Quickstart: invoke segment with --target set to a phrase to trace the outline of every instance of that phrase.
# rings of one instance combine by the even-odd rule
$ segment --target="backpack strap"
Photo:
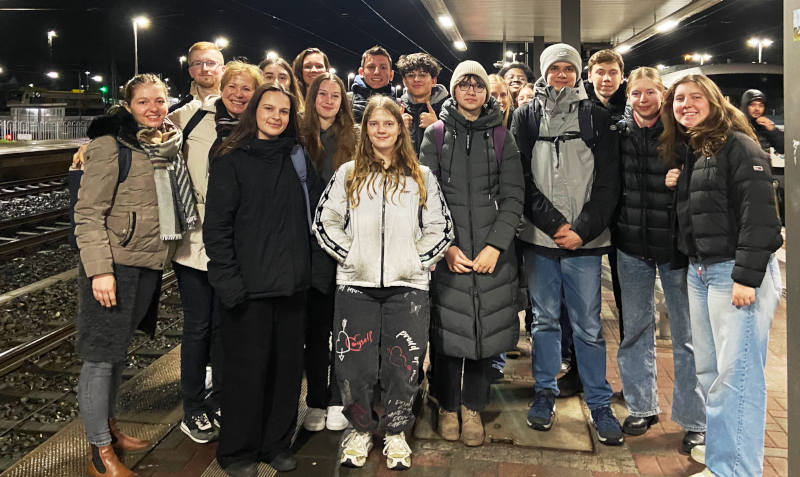
[[[118,178],[118,183],[122,183],[126,180],[130,170],[132,159],[132,150],[128,147],[123,144],[119,141],[117,141],[118,153],[118,165],[119,169]]]
[[[312,219],[310,211],[310,201],[307,183],[307,173],[305,153],[303,147],[299,144],[294,146],[290,153],[291,160],[294,168],[301,183],[303,189],[306,207],[306,212],[309,230],[312,230]]]
[[[440,161],[443,148],[445,131],[444,124],[443,120],[438,120],[433,123],[434,137],[434,142],[436,147],[437,155],[437,160]]]
[[[581,139],[585,142],[588,147],[593,150],[598,141],[599,135],[598,131],[595,130],[593,117],[592,113],[594,106],[591,100],[586,99],[580,101],[578,114],[580,134]]]
[[[187,140],[189,136],[193,130],[200,122],[204,118],[206,114],[210,113],[210,111],[200,109],[194,113],[187,123],[182,132],[183,138],[183,144],[186,144]]]
[[[503,157],[503,151],[505,139],[508,131],[505,127],[501,126],[496,126],[493,130],[493,138],[495,157],[499,170],[502,163]]]

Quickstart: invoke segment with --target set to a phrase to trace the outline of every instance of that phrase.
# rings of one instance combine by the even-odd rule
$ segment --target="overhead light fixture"
[[[667,20],[662,22],[655,27],[657,32],[662,33],[670,31],[674,29],[678,26],[679,22],[675,20]]]
[[[466,51],[467,49],[466,43],[462,40],[457,40],[453,42],[453,46],[458,50],[462,51]]]
[[[506,57],[513,58],[514,56],[514,52],[510,50],[507,50],[506,53]]]
[[[136,25],[138,27],[145,28],[149,27],[151,22],[149,18],[145,16],[137,16],[132,19],[132,23]]]
[[[667,67],[663,64],[659,64],[655,67],[659,70],[662,70],[666,68]]]
[[[623,54],[627,53],[631,50],[631,46],[626,44],[620,44],[622,45],[618,45],[615,49],[618,53]]]
[[[441,15],[438,17],[438,21],[441,26],[445,28],[452,28],[455,24],[452,17],[449,15]]]

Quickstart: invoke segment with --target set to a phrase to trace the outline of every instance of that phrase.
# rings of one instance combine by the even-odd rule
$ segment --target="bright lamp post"
[[[134,75],[138,75],[138,27],[146,28],[150,25],[150,21],[147,17],[143,16],[137,16],[132,19],[133,32],[134,36]]]
[[[762,63],[762,50],[764,47],[768,47],[773,44],[773,40],[765,38],[754,38],[749,39],[747,43],[749,46],[758,48],[758,64]]]

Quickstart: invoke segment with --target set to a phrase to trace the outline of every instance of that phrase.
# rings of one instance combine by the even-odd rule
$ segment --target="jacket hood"
[[[433,86],[431,92],[430,103],[433,105],[444,102],[449,96],[449,92],[445,86],[441,84],[437,84]],[[402,104],[408,108],[414,104],[411,97],[405,89],[401,99]]]
[[[94,139],[106,135],[112,135],[122,140],[128,144],[138,145],[137,133],[140,127],[129,111],[121,106],[119,107],[110,109],[106,115],[100,116],[92,120],[87,129],[87,138]]]
[[[611,112],[612,115],[623,115],[626,110],[627,99],[626,94],[627,84],[627,80],[624,80],[620,85],[616,92],[612,96],[609,101],[608,105],[603,105],[607,109]],[[587,80],[583,82],[588,97],[595,102],[602,105],[601,99],[596,94],[593,83]]]
[[[358,94],[362,96],[367,97],[371,96],[375,94],[381,94],[391,96],[392,94],[392,89],[391,82],[383,87],[376,89],[369,87],[365,82],[362,75],[357,75],[355,78],[351,87],[351,91],[355,94]]]
[[[750,103],[759,98],[766,106],[767,102],[767,99],[765,95],[762,91],[755,89],[749,89],[744,92],[741,99],[740,105],[740,109],[745,115],[749,119],[751,119],[747,111],[747,109]]]
[[[443,105],[439,117],[445,124],[453,126],[458,124],[465,126],[470,122],[472,128],[480,130],[493,128],[502,124],[503,114],[498,103],[493,97],[489,96],[489,99],[482,107],[480,115],[476,120],[471,122],[466,119],[461,112],[459,112],[454,98],[448,98]]]
[[[589,98],[582,81],[578,81],[577,86],[570,88],[565,86],[561,91],[557,91],[554,87],[546,84],[544,78],[540,78],[535,84],[535,97],[541,101],[543,105],[547,106],[550,103],[568,104],[584,100]]]

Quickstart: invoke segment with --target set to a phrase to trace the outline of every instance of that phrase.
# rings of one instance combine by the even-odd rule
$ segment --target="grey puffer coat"
[[[501,125],[502,113],[494,98],[490,98],[477,121],[468,121],[458,110],[452,97],[444,103],[439,118],[446,124],[441,158],[437,157],[433,126],[426,128],[419,159],[437,175],[455,225],[455,244],[472,260],[488,244],[502,251],[493,274],[451,273],[444,260],[435,269],[431,290],[432,306],[430,339],[439,353],[449,356],[477,359],[490,357],[509,350],[516,344],[519,332],[518,317],[520,306],[518,302],[517,269],[513,240],[523,209],[524,189],[519,152],[511,134],[506,134],[501,161],[496,161],[493,140],[493,127]]]

